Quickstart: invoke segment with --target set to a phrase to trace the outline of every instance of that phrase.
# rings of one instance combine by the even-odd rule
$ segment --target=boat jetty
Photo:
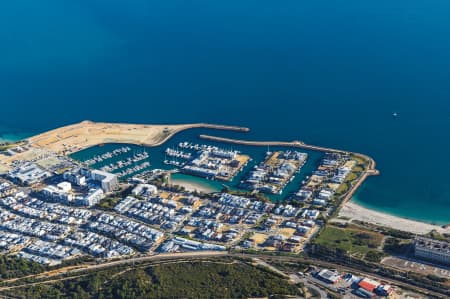
[[[114,163],[112,163],[108,165],[103,166],[100,170],[108,172],[112,172],[119,169],[130,166],[131,165],[135,163],[137,163],[148,158],[149,158],[149,154],[145,151],[144,152],[135,154],[131,157],[125,158],[127,159],[120,160]]]
[[[193,154],[190,152],[183,151],[178,149],[168,148],[165,150],[166,158],[164,161],[164,164],[169,165],[171,165],[179,167],[183,167],[188,161],[192,159]],[[167,160],[167,156],[173,158],[172,160],[168,159]]]
[[[125,147],[121,147],[109,152],[107,152],[103,154],[95,156],[90,159],[83,162],[85,164],[88,166],[91,166],[95,164],[103,162],[112,158],[128,152],[131,151],[131,148],[127,146],[123,146]]]
[[[121,178],[134,174],[143,170],[151,166],[150,162],[146,161],[147,162],[144,162],[131,168],[128,168],[118,173],[117,174],[119,178]]]
[[[195,144],[187,142],[180,142],[177,149],[167,148],[165,154],[176,159],[170,160],[167,159],[163,162],[168,165],[173,165],[181,168],[180,171],[186,174],[197,176],[209,179],[224,181],[231,181],[240,170],[247,164],[250,159],[249,155],[242,155],[239,151],[222,149],[218,147],[204,144]]]
[[[167,148],[165,152],[167,156],[172,157],[180,158],[183,159],[187,160],[191,159],[192,155],[191,153],[185,152],[178,150],[170,148]]]

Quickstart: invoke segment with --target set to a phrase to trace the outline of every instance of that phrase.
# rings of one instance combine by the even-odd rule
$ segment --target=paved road
[[[303,283],[307,288],[312,289],[317,292],[320,296],[320,298],[327,298],[327,294],[324,290],[312,283],[305,277],[299,277],[299,276],[295,274],[291,274],[290,276],[289,274],[290,280],[291,282],[296,283]]]
[[[195,252],[173,253],[156,254],[151,256],[147,256],[128,259],[104,263],[96,265],[92,265],[84,268],[75,269],[67,272],[72,273],[80,272],[88,270],[95,270],[123,265],[152,261],[161,260],[184,259],[188,258],[193,259],[213,257],[220,257],[227,256],[229,252],[223,251],[199,251]]]
[[[271,265],[270,265],[258,258],[254,258],[253,261],[257,263],[257,265],[259,265],[265,267],[278,274],[282,276],[287,278],[287,275],[283,272]]]

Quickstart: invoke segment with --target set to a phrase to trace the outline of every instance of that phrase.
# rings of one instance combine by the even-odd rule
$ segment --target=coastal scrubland
[[[10,291],[15,296],[30,298],[237,298],[260,297],[283,298],[288,295],[298,296],[302,295],[298,286],[289,284],[287,280],[265,269],[236,261],[226,260],[211,262],[189,262],[157,265],[152,267],[142,267],[135,269],[113,269],[106,271],[102,271],[73,279],[57,281],[52,284],[27,287],[9,291],[3,294],[8,295]]]
[[[16,256],[0,255],[0,278],[1,280],[19,277],[25,276],[27,275],[41,273],[48,268],[35,262],[28,261],[17,257]]]

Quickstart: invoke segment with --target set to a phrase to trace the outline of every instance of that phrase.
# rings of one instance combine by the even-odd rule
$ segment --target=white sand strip
[[[348,201],[342,208],[339,213],[339,216],[344,217],[350,218],[350,220],[357,220],[366,222],[382,226],[393,228],[398,230],[405,231],[417,234],[425,234],[433,230],[435,230],[441,233],[450,233],[450,228],[443,228],[443,227],[422,222],[399,217],[368,209],[352,201]]]

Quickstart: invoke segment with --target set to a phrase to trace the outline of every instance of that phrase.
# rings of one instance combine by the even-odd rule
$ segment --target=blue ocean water
[[[228,1],[76,0],[68,1],[46,0],[14,0],[0,3],[0,136],[32,134],[65,124],[82,120],[154,123],[212,122],[248,126],[253,128],[247,139],[298,139],[310,143],[363,152],[375,157],[382,175],[369,179],[357,196],[358,202],[375,209],[406,217],[439,223],[450,223],[450,104],[450,17],[450,2],[445,0],[349,1]],[[394,111],[400,115],[395,119],[391,116]]]

